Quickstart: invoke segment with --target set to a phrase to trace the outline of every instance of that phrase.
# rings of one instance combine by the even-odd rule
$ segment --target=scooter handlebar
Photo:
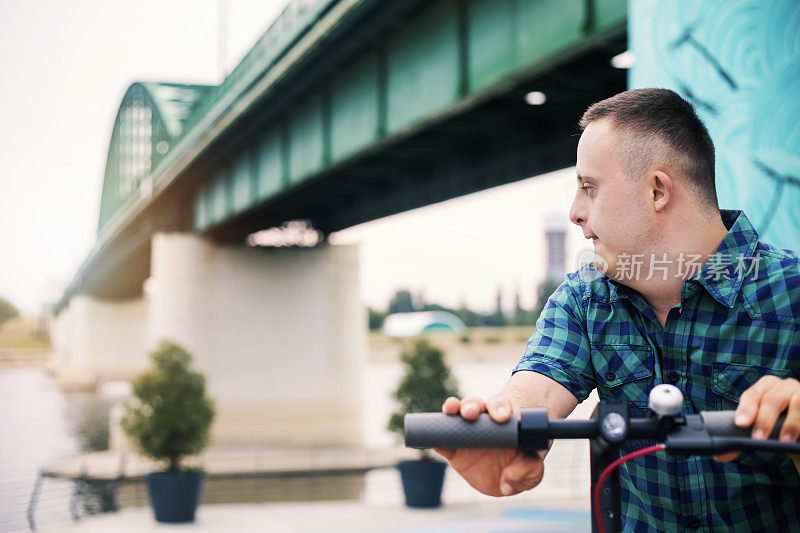
[[[495,422],[487,413],[483,413],[475,420],[467,420],[459,415],[448,415],[441,413],[416,413],[405,415],[404,422],[405,446],[416,448],[517,448],[524,444],[520,442],[520,423],[515,415],[504,423]],[[720,453],[737,449],[758,449],[796,453],[800,452],[800,443],[782,443],[777,440],[785,417],[781,414],[767,442],[750,440],[751,428],[740,428],[734,424],[735,411],[706,411],[689,417],[696,421],[688,421],[692,429],[702,429],[702,432],[692,431],[688,428],[668,435],[666,440],[668,453],[677,453]],[[555,435],[549,433],[540,436],[545,440],[558,437],[579,438],[592,438],[596,433],[596,424],[588,421],[560,421],[559,429]],[[655,436],[655,430],[641,427],[637,438],[651,438]],[[546,417],[546,412],[539,415]],[[566,430],[571,428],[568,436]]]
[[[716,437],[738,437],[749,438],[752,432],[752,427],[741,428],[735,425],[734,421],[735,415],[735,411],[704,411],[700,413],[705,428],[709,435]],[[781,414],[776,423],[769,438],[772,439],[778,439],[785,418],[785,414]]]
[[[417,413],[404,415],[404,424],[405,446],[416,448],[497,448],[506,447],[515,448],[519,446],[519,430],[517,416],[512,416],[504,423],[495,422],[488,414],[482,414],[474,421],[467,420],[458,415],[449,415],[442,413]]]

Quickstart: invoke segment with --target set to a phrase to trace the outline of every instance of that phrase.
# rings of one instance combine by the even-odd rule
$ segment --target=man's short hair
[[[705,126],[696,113],[691,104],[669,89],[646,88],[626,91],[591,105],[579,120],[581,132],[591,123],[603,119],[610,119],[612,126],[625,136],[620,148],[624,169],[629,179],[639,178],[651,167],[657,158],[662,158],[674,163],[701,199],[711,207],[718,208],[718,203],[715,184],[715,152],[713,142]]]

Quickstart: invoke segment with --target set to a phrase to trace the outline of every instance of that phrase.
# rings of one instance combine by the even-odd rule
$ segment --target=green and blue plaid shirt
[[[595,387],[603,400],[630,402],[632,417],[647,414],[648,394],[655,384],[673,383],[685,393],[683,413],[735,409],[741,393],[766,374],[800,379],[800,255],[758,241],[757,233],[742,211],[721,211],[728,232],[714,257],[699,264],[696,275],[684,282],[680,305],[670,310],[663,327],[640,293],[600,275],[590,266],[570,274],[550,298],[537,323],[535,330],[515,371],[526,370],[542,373],[566,387],[582,402]],[[624,531],[800,531],[800,477],[792,461],[784,454],[744,452],[733,462],[721,463],[705,457],[678,457],[659,452],[626,462],[621,469],[622,510]],[[647,441],[628,442],[622,452],[641,448]]]

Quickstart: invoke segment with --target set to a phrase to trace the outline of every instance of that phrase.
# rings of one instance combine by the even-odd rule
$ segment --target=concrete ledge
[[[211,448],[199,455],[187,458],[183,464],[188,467],[202,467],[209,476],[256,475],[260,476],[321,473],[365,472],[372,469],[390,467],[400,460],[417,458],[419,454],[414,450],[403,448],[372,449],[353,447],[336,447],[280,448]],[[137,453],[122,453],[105,451],[83,454],[59,459],[44,465],[43,471],[46,476],[65,478],[75,478],[84,476],[88,479],[109,480],[119,477],[123,479],[137,479],[150,472],[163,470],[163,464],[151,460]]]

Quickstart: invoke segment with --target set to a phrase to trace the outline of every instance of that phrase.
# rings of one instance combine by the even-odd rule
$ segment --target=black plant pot
[[[441,496],[447,463],[430,459],[423,459],[414,461],[401,461],[396,465],[400,472],[407,507],[437,507],[441,505]]]
[[[181,473],[160,472],[149,474],[145,476],[150,500],[157,522],[191,522],[195,520],[195,512],[199,503],[203,476],[203,472],[189,472]]]

